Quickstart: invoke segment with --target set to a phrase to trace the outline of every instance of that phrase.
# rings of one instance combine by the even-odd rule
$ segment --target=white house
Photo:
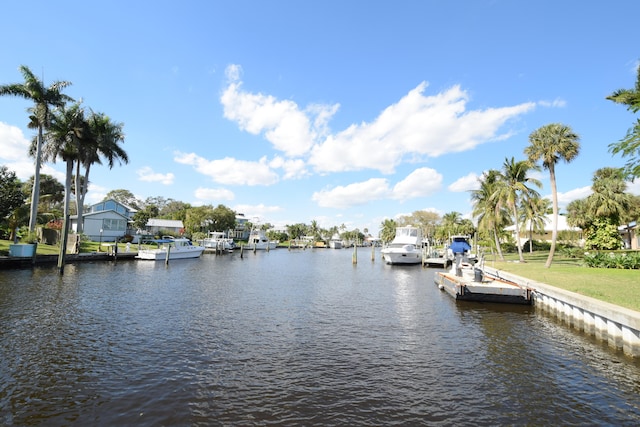
[[[572,236],[572,241],[577,241],[580,245],[584,245],[584,239],[580,228],[568,226],[565,215],[558,215],[558,233],[563,232],[570,232]],[[554,220],[553,215],[547,215],[545,218],[545,222],[544,233],[533,231],[532,240],[544,241],[551,242],[553,229]],[[520,241],[517,243],[521,246],[529,240],[530,226],[531,222],[527,221],[525,225],[520,227]],[[515,225],[510,226],[505,228],[505,230],[511,233],[515,239]]]

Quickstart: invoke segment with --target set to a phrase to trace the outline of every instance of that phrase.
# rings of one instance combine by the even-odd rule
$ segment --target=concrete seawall
[[[574,328],[607,342],[610,347],[621,350],[627,355],[634,357],[640,357],[640,312],[638,312],[582,295],[528,279],[509,273],[489,267],[485,267],[486,272],[513,281],[521,285],[533,289],[533,305],[538,309],[553,316]]]

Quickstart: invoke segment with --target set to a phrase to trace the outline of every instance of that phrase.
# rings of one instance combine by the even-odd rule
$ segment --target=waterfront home
[[[132,218],[136,211],[135,210],[112,199],[108,199],[93,205],[88,208],[87,212],[83,213],[83,233],[94,241],[112,242],[125,235],[132,221]],[[78,218],[76,214],[70,217],[70,229],[77,233],[78,225]]]
[[[521,246],[530,240],[528,239],[531,237],[533,241],[545,241],[550,243],[552,239],[553,226],[554,222],[553,215],[546,215],[544,222],[545,223],[543,232],[537,231],[534,229],[531,236],[530,236],[531,222],[527,221],[525,225],[521,225],[521,229],[519,233],[520,239],[518,243]],[[558,215],[558,242],[565,241],[578,243],[580,246],[584,246],[584,239],[582,231],[580,228],[569,226],[565,215]],[[505,230],[513,235],[514,241],[516,237],[515,226],[513,225],[505,228]]]

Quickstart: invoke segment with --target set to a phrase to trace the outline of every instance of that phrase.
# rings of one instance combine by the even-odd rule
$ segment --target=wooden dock
[[[451,271],[443,272],[437,272],[435,276],[435,282],[441,290],[445,291],[450,295],[457,300],[465,301],[488,302],[519,304],[531,305],[532,301],[532,289],[504,279],[485,275],[483,270],[473,267],[455,268],[455,265]]]

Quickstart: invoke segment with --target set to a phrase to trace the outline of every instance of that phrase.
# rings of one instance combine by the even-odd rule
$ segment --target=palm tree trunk
[[[77,217],[77,233],[80,234],[83,232],[83,220],[82,213],[83,215],[82,198],[82,189],[80,175],[80,163],[79,160],[76,164],[75,183],[75,193]]]
[[[29,226],[29,231],[31,232],[35,231],[35,227],[37,222],[37,216],[39,200],[40,184],[40,173],[42,154],[43,132],[43,128],[41,124],[38,127],[38,132],[36,148],[36,157],[34,179],[32,190],[31,203]]]
[[[62,236],[58,262],[58,269],[61,276],[64,272],[64,267],[69,230],[69,207],[70,203],[71,181],[73,170],[73,160],[67,160],[67,164],[65,184],[65,190],[64,211],[63,216],[64,218],[62,230]]]
[[[557,237],[558,217],[558,200],[556,182],[555,171],[553,165],[550,165],[549,169],[550,177],[550,181],[552,193],[552,201],[553,215],[554,221],[552,233],[552,240],[550,250],[545,266],[548,269],[551,265],[553,260],[556,244]]]
[[[499,257],[501,261],[504,261],[504,257],[502,252],[498,234],[497,229],[494,225],[494,229],[493,232],[495,240],[496,248]]]
[[[523,255],[522,248],[520,244],[520,236],[518,219],[517,210],[517,200],[515,200],[513,206],[514,219],[515,227],[516,240],[516,244],[518,251],[519,257],[519,261],[523,263],[525,262]]]

